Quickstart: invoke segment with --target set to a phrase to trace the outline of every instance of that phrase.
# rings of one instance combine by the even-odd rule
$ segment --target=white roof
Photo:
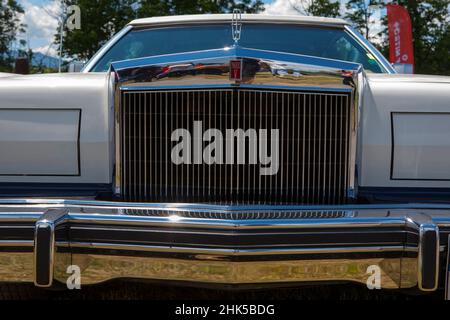
[[[145,18],[135,20],[129,23],[129,25],[136,26],[155,26],[166,25],[185,24],[208,23],[231,23],[232,18],[232,14],[201,14],[199,15],[191,15],[169,16]],[[261,22],[270,23],[281,23],[298,24],[317,25],[341,27],[349,24],[343,19],[294,15],[279,15],[257,14],[242,14],[242,21],[253,23]]]

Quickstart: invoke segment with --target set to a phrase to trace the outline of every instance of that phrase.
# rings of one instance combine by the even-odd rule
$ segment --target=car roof
[[[196,24],[219,23],[231,23],[234,14],[201,14],[199,15],[188,15],[170,16],[156,17],[136,19],[129,23],[129,25],[138,27],[141,26],[158,26],[184,24]],[[250,23],[276,23],[316,25],[331,27],[342,27],[349,24],[345,20],[336,18],[331,18],[296,15],[279,15],[257,14],[242,14],[242,21]]]

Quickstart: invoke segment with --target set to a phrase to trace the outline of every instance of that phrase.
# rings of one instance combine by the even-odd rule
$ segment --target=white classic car
[[[0,282],[32,282],[43,288],[66,282],[74,268],[79,268],[83,286],[118,278],[131,278],[169,282],[236,287],[345,282],[367,283],[374,270],[379,270],[381,288],[433,291],[445,286],[450,215],[450,77],[399,75],[382,55],[343,20],[295,16],[235,15],[228,14],[153,18],[133,21],[94,56],[81,73],[4,77],[0,82]]]

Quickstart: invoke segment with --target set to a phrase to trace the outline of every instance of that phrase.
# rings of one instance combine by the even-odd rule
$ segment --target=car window
[[[343,29],[285,25],[261,24],[249,24],[243,26],[242,35],[239,43],[242,47],[307,55],[353,62],[362,64],[367,71],[378,73],[384,73],[383,69],[373,55],[368,52],[365,48]],[[183,26],[132,30],[119,40],[99,61],[93,70],[99,72],[109,70],[110,62],[159,55],[221,48],[232,45],[231,26],[223,24],[215,24],[213,25]]]

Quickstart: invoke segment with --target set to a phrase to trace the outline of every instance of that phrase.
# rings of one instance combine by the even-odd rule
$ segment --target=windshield
[[[257,24],[249,24],[243,26],[241,39],[238,44],[243,47],[266,50],[292,53],[346,61],[362,64],[366,71],[383,74],[384,70],[374,56],[370,53],[348,33],[344,29],[289,25]],[[223,24],[212,25],[184,26],[144,29],[133,29],[119,40],[98,62],[92,71],[96,72],[108,71],[111,62],[160,55],[222,48],[232,45],[231,26]]]

